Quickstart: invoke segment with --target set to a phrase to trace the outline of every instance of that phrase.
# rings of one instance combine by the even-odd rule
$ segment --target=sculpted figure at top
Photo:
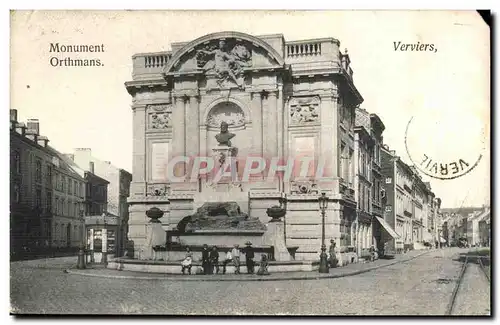
[[[218,48],[212,49],[208,47],[197,51],[198,66],[206,72],[213,72],[217,75],[219,86],[226,80],[229,79],[242,88],[243,84],[238,80],[238,76],[242,74],[244,67],[248,66],[251,62],[251,55],[245,46],[237,44],[233,47],[231,51],[227,51],[225,40],[220,40],[218,44]],[[213,60],[207,60],[205,56],[213,56]]]

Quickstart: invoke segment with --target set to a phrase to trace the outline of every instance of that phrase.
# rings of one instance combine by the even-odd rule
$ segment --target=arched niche
[[[230,129],[240,129],[245,128],[246,122],[245,114],[241,107],[235,103],[230,101],[225,101],[215,104],[209,111],[205,122],[209,130],[219,130],[222,122],[226,122]]]

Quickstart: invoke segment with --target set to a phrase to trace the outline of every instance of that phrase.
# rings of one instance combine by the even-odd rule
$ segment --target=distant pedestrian
[[[332,239],[331,238],[330,243],[331,243],[329,249],[329,259],[330,267],[334,268],[335,267],[336,267],[338,262],[336,256],[336,244],[334,240]]]
[[[216,246],[213,246],[211,251],[210,252],[210,258],[211,270],[210,274],[218,274],[219,272],[219,253]]]
[[[209,254],[210,254],[207,243],[203,245],[202,256],[202,261],[203,273],[205,274],[209,274],[210,270],[210,258]]]
[[[186,251],[186,255],[184,259],[181,263],[182,269],[182,273],[185,274],[185,270],[187,269],[188,270],[188,274],[191,274],[192,262],[192,254],[189,248],[187,248]]]
[[[260,264],[259,269],[257,272],[257,275],[268,275],[270,274],[268,270],[268,261],[267,254],[262,254],[261,256],[261,260]]]
[[[235,274],[240,274],[240,254],[239,245],[235,243],[234,247],[231,252],[233,263],[234,261],[235,269]]]
[[[246,244],[247,247],[245,249],[247,273],[249,274],[253,274],[254,272],[254,260],[253,262],[254,256],[254,251],[252,245],[252,243],[248,241]]]
[[[370,260],[371,262],[375,261],[375,255],[376,253],[374,245],[371,245],[370,249],[369,250],[370,256]]]
[[[233,260],[231,251],[227,251],[223,264],[223,274],[227,273],[226,272],[226,267],[228,263],[232,262],[232,260]]]

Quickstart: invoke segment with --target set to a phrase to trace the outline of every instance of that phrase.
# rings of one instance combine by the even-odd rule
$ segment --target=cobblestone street
[[[428,253],[408,262],[396,264],[358,275],[332,279],[252,282],[181,282],[162,280],[115,279],[66,274],[62,271],[75,263],[74,258],[63,258],[47,260],[16,262],[11,263],[11,297],[12,311],[16,313],[101,314],[131,313],[156,314],[236,315],[281,314],[305,315],[312,314],[335,315],[443,315],[445,311],[461,268],[461,263],[452,259],[464,250],[449,248]]]

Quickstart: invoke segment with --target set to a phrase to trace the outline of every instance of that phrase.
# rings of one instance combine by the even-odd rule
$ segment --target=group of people
[[[245,247],[242,253],[238,244],[235,244],[232,250],[227,251],[224,257],[224,261],[222,263],[222,273],[225,274],[226,272],[227,265],[232,262],[235,267],[235,274],[240,274],[240,259],[242,254],[245,254],[245,260],[248,274],[254,274],[254,258],[255,254],[251,242],[247,242]],[[201,263],[202,261],[203,274],[217,274],[220,272],[219,263],[219,252],[216,246],[214,246],[210,249],[207,244],[203,245]],[[193,256],[191,251],[188,246],[184,260],[181,263],[183,275],[185,274],[186,269],[190,275],[193,261]]]

